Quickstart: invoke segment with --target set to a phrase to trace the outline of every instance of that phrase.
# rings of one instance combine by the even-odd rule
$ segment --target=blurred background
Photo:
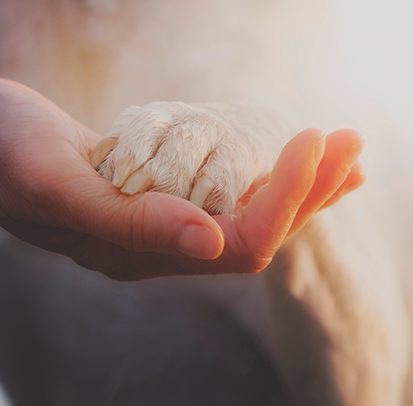
[[[109,0],[10,1],[0,0],[0,76],[19,81],[38,90],[80,121],[103,134],[117,115],[130,104],[144,104],[156,100],[180,100],[186,102],[220,101],[231,99],[244,100],[275,109],[300,127],[317,126],[329,131],[344,126],[356,127],[367,139],[366,151],[362,159],[368,173],[372,202],[378,201],[380,193],[393,194],[398,200],[398,215],[405,227],[390,232],[391,225],[383,225],[385,232],[406,233],[406,251],[410,250],[412,219],[404,214],[409,213],[413,196],[404,190],[406,183],[413,184],[413,74],[413,45],[412,2],[407,0],[259,0],[200,0],[195,2],[180,0],[123,1]],[[1,231],[0,247],[3,257],[12,258],[17,269],[30,268],[34,263],[40,276],[42,269],[62,268],[77,275],[75,286],[89,286],[87,281],[81,282],[82,271],[67,260],[29,248]],[[387,208],[381,209],[373,205],[385,221]],[[7,405],[0,390],[0,406]],[[13,272],[1,262],[2,272]]]
[[[342,1],[334,0],[334,8],[336,13],[337,47],[337,69],[344,83],[354,92],[371,99],[382,105],[404,125],[413,130],[413,37],[413,27],[410,21],[413,10],[413,6],[411,2],[404,0],[396,0],[392,2],[364,0],[360,1],[352,0]]]

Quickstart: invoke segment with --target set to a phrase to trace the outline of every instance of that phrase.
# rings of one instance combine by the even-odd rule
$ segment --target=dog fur
[[[367,156],[367,168],[378,174],[364,190],[316,216],[306,227],[279,250],[269,268],[257,275],[172,278],[128,284],[117,283],[79,268],[66,259],[34,249],[5,235],[0,252],[2,267],[0,290],[0,376],[13,405],[168,405],[326,405],[395,406],[411,404],[406,388],[410,358],[410,329],[405,292],[410,286],[404,272],[409,269],[408,191],[389,188],[389,167],[393,172],[395,163],[382,160],[376,168]],[[267,171],[292,131],[278,119],[276,132],[262,106],[281,113],[299,126],[317,121],[328,127],[350,121],[366,134],[379,129],[378,108],[358,100],[329,102],[327,95],[311,104],[315,91],[304,79],[312,61],[296,73],[308,51],[308,38],[320,48],[320,66],[328,52],[328,3],[320,1],[291,3],[263,1],[183,1],[120,2],[106,0],[39,2],[34,6],[23,0],[13,2],[1,1],[0,74],[36,88],[91,128],[106,132],[115,116],[130,104],[142,105],[126,111],[108,134],[131,127],[100,171],[110,179],[121,156],[132,156],[138,168],[148,157],[140,157],[139,130],[134,119],[144,120],[156,137],[188,132],[199,134],[189,148],[203,151],[190,166],[191,183],[168,178],[170,171],[162,155],[150,173],[163,186],[158,189],[187,198],[198,167],[206,152],[224,140],[230,147],[239,142],[240,127],[245,135],[240,147],[248,156],[237,157],[233,148],[225,149],[226,178],[219,178],[212,169],[206,174],[226,192],[210,198],[209,209],[230,212],[249,182]],[[212,146],[197,125],[223,128]],[[245,179],[233,180],[231,168],[246,160]],[[244,104],[225,104],[226,99],[258,104],[253,117],[245,113]],[[389,196],[398,197],[401,192],[406,206],[396,205]],[[179,101],[187,103],[151,104],[154,100]],[[184,165],[189,159],[187,149],[178,157]],[[323,79],[329,95],[338,88],[328,88],[329,78]],[[375,161],[385,157],[375,147]]]

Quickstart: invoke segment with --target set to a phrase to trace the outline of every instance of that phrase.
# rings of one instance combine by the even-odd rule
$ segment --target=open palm
[[[98,271],[116,280],[138,280],[157,276],[256,272],[266,267],[274,254],[287,237],[298,231],[318,210],[331,204],[363,183],[364,177],[361,166],[356,160],[364,142],[355,130],[339,130],[325,137],[316,129],[305,130],[296,136],[283,150],[266,185],[261,187],[237,215],[211,216],[188,201],[166,194],[150,192],[127,197],[96,172],[89,162],[89,153],[102,137],[79,124],[49,101],[30,89],[4,79],[0,84],[0,225],[16,236],[37,246],[69,256],[82,266]]]

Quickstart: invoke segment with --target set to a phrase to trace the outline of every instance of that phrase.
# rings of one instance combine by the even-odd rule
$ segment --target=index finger
[[[280,155],[274,167],[268,184],[264,186],[254,195],[238,220],[237,225],[238,231],[247,248],[256,253],[256,257],[270,262],[274,254],[285,238],[301,205],[310,191],[315,181],[318,166],[323,156],[325,145],[324,133],[318,129],[308,129],[301,132],[286,145]]]

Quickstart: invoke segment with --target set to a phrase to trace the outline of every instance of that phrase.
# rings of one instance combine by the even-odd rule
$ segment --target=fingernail
[[[211,230],[205,226],[193,225],[187,225],[181,232],[178,242],[178,251],[183,254],[200,259],[214,259],[219,255],[222,242],[218,236]]]
[[[322,133],[319,137],[314,143],[314,148],[313,153],[314,161],[317,165],[320,162],[324,154],[326,141],[326,133]]]
[[[348,148],[346,152],[346,161],[350,168],[355,162],[356,162],[362,150],[366,140],[362,140]]]

